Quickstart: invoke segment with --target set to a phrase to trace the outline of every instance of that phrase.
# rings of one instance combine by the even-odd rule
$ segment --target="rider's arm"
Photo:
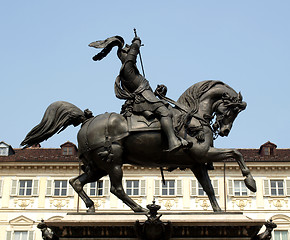
[[[141,47],[141,40],[138,38],[134,38],[131,45],[127,56],[124,64],[124,68],[123,73],[126,79],[129,79],[137,75],[141,75],[140,74],[135,64],[136,64],[137,54],[138,56],[140,45]]]

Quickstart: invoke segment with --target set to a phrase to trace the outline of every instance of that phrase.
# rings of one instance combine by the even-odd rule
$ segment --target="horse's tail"
[[[48,106],[42,119],[40,123],[32,129],[21,143],[21,146],[25,146],[23,147],[26,148],[39,143],[46,140],[52,136],[56,133],[60,133],[63,130],[70,125],[77,126],[88,118],[92,116],[92,113],[88,110],[83,111],[74,105],[70,103],[63,101],[57,101]]]

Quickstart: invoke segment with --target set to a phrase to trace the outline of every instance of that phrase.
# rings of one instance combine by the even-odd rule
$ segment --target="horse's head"
[[[222,97],[222,99],[218,100],[215,105],[214,110],[216,117],[216,122],[213,124],[213,128],[216,133],[217,131],[219,135],[223,137],[224,136],[228,136],[232,127],[234,121],[238,114],[245,109],[247,105],[246,102],[242,101],[242,96],[240,92],[237,97],[231,97],[228,93],[224,93]]]

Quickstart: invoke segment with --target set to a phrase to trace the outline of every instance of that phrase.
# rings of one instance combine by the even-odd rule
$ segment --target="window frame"
[[[39,192],[39,179],[27,178],[20,178],[18,179],[12,179],[11,181],[10,196],[25,197],[38,196]],[[31,194],[27,194],[27,192],[28,191],[25,191],[26,194],[20,194],[20,185],[21,181],[32,181]],[[24,189],[24,190],[27,190],[26,186]]]
[[[256,195],[256,193],[251,191],[246,187],[247,194],[245,195],[235,195],[235,188],[234,183],[235,181],[239,181],[244,182],[244,179],[238,178],[229,178],[231,179],[227,179],[227,185],[226,187],[227,191],[227,195],[233,197],[237,198],[250,197],[255,197]]]
[[[290,196],[290,179],[288,178],[268,178],[263,180],[263,188],[264,196],[273,197],[279,197]],[[272,195],[272,192],[271,181],[282,181],[283,183],[283,195]]]
[[[286,239],[290,238],[289,237],[289,230],[277,229],[276,228],[273,232],[272,237],[273,240],[277,240],[275,234],[276,236],[277,231],[278,232],[280,233],[279,235],[280,235],[278,240],[283,240],[282,235],[281,237],[281,233],[281,232],[285,232],[287,234]]]
[[[73,155],[73,147],[63,147],[62,151],[62,155],[69,156]]]
[[[34,231],[17,229],[17,230],[10,231],[6,231],[6,240],[14,240],[15,238],[15,234],[16,232],[20,232],[24,233],[23,232],[27,233],[27,238],[25,239],[22,238],[22,236],[20,240],[33,240],[35,236]]]
[[[201,185],[197,179],[191,179],[190,182],[190,196],[193,197],[202,197],[207,196],[206,192],[203,190]],[[217,179],[211,179],[211,183],[214,189],[215,195],[217,198],[219,195],[219,180]]]
[[[183,196],[183,189],[182,187],[183,183],[183,179],[181,178],[179,179],[167,179],[166,182],[169,181],[174,181],[174,195],[164,195],[162,190],[163,188],[163,181],[160,179],[155,179],[154,190],[154,196],[170,197],[174,197]]]
[[[99,181],[92,182],[89,184],[88,189],[88,195],[93,197],[97,197],[104,196],[104,180],[97,180]],[[91,194],[92,189],[93,190],[95,191],[95,194]],[[101,184],[99,183],[102,183],[102,187],[98,186]],[[95,184],[95,187],[92,187],[92,184]],[[99,193],[101,190],[101,194]]]
[[[61,179],[57,178],[55,179],[47,179],[46,184],[46,192],[45,196],[52,197],[69,197],[74,196],[74,191],[70,184],[69,183],[69,179]],[[67,183],[67,188],[66,195],[55,195],[55,182],[58,181],[66,181]]]

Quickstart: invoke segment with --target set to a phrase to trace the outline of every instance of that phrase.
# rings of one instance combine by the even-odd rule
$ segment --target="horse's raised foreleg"
[[[234,158],[237,162],[238,163],[244,177],[245,176],[246,177],[244,180],[245,184],[249,190],[253,191],[251,192],[256,192],[256,183],[244,161],[243,155],[237,150],[235,149],[219,149],[211,147],[206,155],[206,159],[210,162],[217,162],[222,161],[229,158]]]
[[[210,201],[212,207],[214,212],[220,212],[221,210],[221,209],[216,199],[213,187],[212,186],[205,164],[200,164],[192,167],[191,170],[194,174],[206,193]]]
[[[88,183],[93,182],[98,180],[108,174],[105,172],[100,172],[102,171],[98,172],[93,175],[89,175],[88,173],[84,173],[79,176],[75,178],[70,179],[69,182],[70,184],[80,197],[85,203],[87,208],[88,208],[87,212],[95,212],[94,202],[92,201],[83,189],[83,186]]]

